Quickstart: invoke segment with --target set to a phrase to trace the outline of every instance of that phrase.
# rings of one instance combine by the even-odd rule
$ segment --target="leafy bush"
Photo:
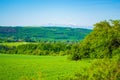
[[[80,59],[83,58],[103,58],[108,57],[110,58],[120,53],[120,20],[112,20],[108,21],[102,21],[98,23],[97,23],[94,25],[95,27],[91,33],[81,42],[79,51],[71,56],[75,57],[72,59],[76,59],[76,57]]]
[[[102,59],[94,59],[92,62],[90,67],[89,68],[85,68],[81,71],[76,72],[74,76],[64,76],[61,78],[58,79],[63,80],[120,80],[120,56],[119,55],[111,59],[106,58]]]

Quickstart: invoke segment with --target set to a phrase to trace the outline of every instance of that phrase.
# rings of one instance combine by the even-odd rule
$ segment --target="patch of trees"
[[[120,54],[120,20],[112,20],[108,21],[103,21],[99,22],[94,25],[95,27],[91,33],[86,37],[85,38],[80,44],[80,48],[77,53],[75,52],[76,53],[72,55],[72,59],[76,59],[75,60],[83,58],[103,58],[108,57],[110,58],[118,54]]]
[[[33,43],[23,44],[16,46],[4,45],[0,45],[0,53],[7,54],[20,54],[35,55],[65,55],[74,54],[72,53],[76,52],[77,49],[80,43],[78,42],[40,42],[38,43]]]

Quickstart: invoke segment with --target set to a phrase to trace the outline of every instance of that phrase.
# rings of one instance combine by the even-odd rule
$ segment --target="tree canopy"
[[[113,20],[105,21],[107,20],[103,21],[102,21],[95,24],[93,25],[95,26],[92,32],[86,37],[85,38],[81,43],[80,45],[80,49],[78,53],[77,53],[72,56],[78,58],[76,59],[87,58],[100,58],[109,57],[109,58],[117,54],[120,54],[120,20]]]

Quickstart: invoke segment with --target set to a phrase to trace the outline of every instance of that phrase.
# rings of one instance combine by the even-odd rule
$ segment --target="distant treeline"
[[[77,41],[81,40],[93,30],[78,28],[62,27],[55,27],[57,26],[49,27],[22,27],[18,26],[16,27],[4,26],[0,26],[0,42],[33,42],[48,41]]]

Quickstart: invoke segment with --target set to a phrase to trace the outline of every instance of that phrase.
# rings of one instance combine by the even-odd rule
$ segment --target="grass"
[[[58,78],[59,77],[71,75],[75,73],[77,71],[81,70],[86,67],[89,67],[90,63],[89,60],[73,61],[68,60],[67,57],[68,56],[35,56],[31,55],[33,56],[25,55],[16,55],[4,54],[0,54],[0,80],[57,80]]]
[[[5,43],[0,43],[0,45],[4,45],[11,46],[16,46],[24,44],[28,44],[30,42],[7,42]]]

